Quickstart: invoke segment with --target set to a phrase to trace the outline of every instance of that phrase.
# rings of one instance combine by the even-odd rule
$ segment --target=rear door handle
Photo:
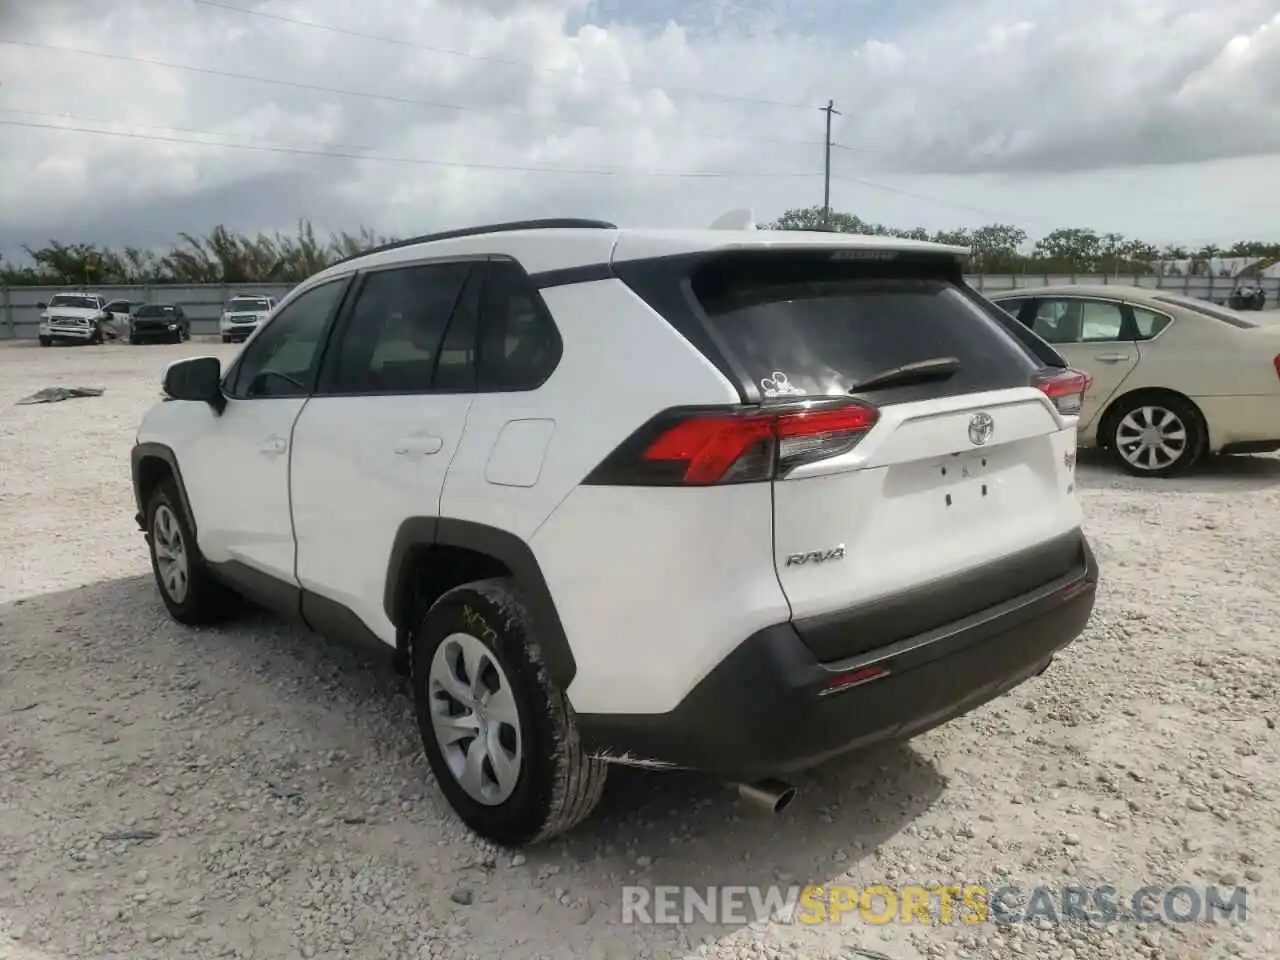
[[[273,457],[282,454],[286,451],[288,444],[287,440],[283,437],[276,435],[272,435],[262,442],[259,447],[259,452],[265,456]]]
[[[1097,360],[1107,363],[1114,363],[1123,362],[1131,360],[1131,356],[1127,354],[1115,353],[1110,354],[1100,354],[1096,356]]]
[[[397,456],[414,459],[437,453],[442,449],[443,443],[442,438],[436,436],[426,435],[408,437],[401,440],[396,444],[394,452]]]

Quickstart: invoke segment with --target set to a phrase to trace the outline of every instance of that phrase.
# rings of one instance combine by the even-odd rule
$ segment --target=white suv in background
[[[850,750],[926,731],[1038,674],[1085,628],[1094,604],[1098,568],[1084,536],[1075,485],[1076,415],[1088,382],[1045,343],[963,283],[963,249],[888,238],[748,230],[642,231],[591,221],[541,221],[464,230],[397,243],[336,264],[296,287],[225,371],[216,357],[187,358],[166,369],[164,400],[145,414],[131,459],[139,523],[147,538],[160,597],[175,620],[193,625],[225,615],[237,594],[296,618],[318,632],[393,652],[410,676],[424,748],[442,792],[469,827],[503,846],[544,840],[583,820],[600,797],[609,764],[692,769],[738,784],[744,795],[776,811],[795,795],[788,776]]]
[[[254,295],[238,295],[230,298],[219,319],[219,329],[223,343],[245,340],[270,313],[276,302],[274,297]]]

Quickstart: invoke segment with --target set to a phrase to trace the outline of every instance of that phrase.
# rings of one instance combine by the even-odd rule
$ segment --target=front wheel
[[[43,347],[47,347],[51,346],[52,341],[50,337],[46,336],[39,336],[38,340],[39,346]]]
[[[1201,414],[1190,402],[1174,396],[1127,398],[1111,417],[1108,443],[1110,451],[1120,467],[1134,476],[1167,477],[1189,470],[1200,458],[1205,445],[1206,431]]]
[[[154,576],[164,605],[174,620],[187,625],[198,625],[217,622],[238,608],[238,597],[210,575],[186,518],[176,485],[170,479],[159,484],[149,499],[146,517],[147,539]]]
[[[442,792],[459,817],[477,834],[499,845],[513,847],[544,841],[572,829],[592,812],[603,792],[608,766],[584,752],[570,703],[546,676],[528,612],[512,581],[491,578],[447,591],[427,612],[411,639],[411,678],[419,728],[427,757]]]

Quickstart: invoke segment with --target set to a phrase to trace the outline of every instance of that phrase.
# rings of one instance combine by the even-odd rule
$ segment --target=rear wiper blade
[[[955,357],[938,357],[906,364],[878,373],[859,382],[849,388],[848,393],[854,394],[873,390],[946,379],[954,375],[961,367],[961,361]]]

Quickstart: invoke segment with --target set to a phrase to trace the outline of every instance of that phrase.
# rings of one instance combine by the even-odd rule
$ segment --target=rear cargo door
[[[829,252],[737,254],[703,266],[691,285],[716,339],[769,406],[840,396],[875,409],[874,423],[851,447],[800,462],[774,480],[775,565],[801,634],[820,660],[832,661],[933,629],[1044,585],[1081,563],[1078,504],[1073,491],[1075,421],[1059,415],[1035,384],[1045,365],[964,287],[952,260],[928,259],[853,263]],[[894,369],[923,362],[941,369],[941,375],[885,381],[862,391],[858,385]],[[839,615],[839,629],[825,629],[823,615]]]

